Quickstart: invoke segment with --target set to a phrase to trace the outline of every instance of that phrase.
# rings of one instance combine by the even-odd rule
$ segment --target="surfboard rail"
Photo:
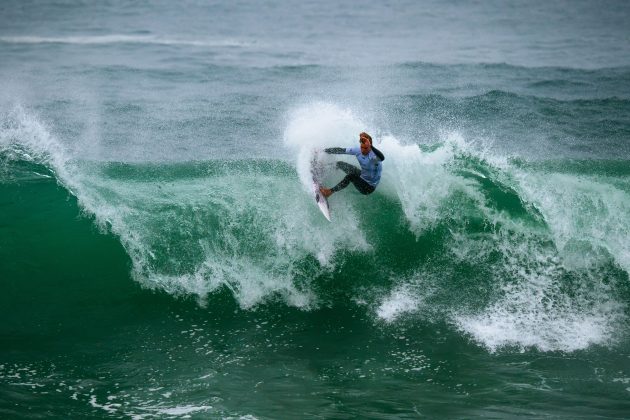
[[[319,161],[319,150],[315,149],[313,152],[313,155],[311,159],[311,164],[312,186],[315,199],[319,209],[327,220],[331,222],[330,209],[329,204],[327,198],[323,196],[320,190],[320,184],[319,180],[321,169]]]
[[[319,189],[320,185],[314,179],[313,184],[313,188],[315,196],[315,200],[320,210],[324,216],[328,221],[331,221],[330,210],[329,204],[327,198],[323,196]]]

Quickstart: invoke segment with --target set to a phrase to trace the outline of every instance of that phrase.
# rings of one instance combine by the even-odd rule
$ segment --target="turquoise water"
[[[630,56],[627,25],[630,9],[624,2],[528,4],[415,2],[336,4],[158,2],[129,4],[114,1],[93,5],[80,2],[5,2],[0,8],[0,280],[0,415],[4,418],[341,418],[494,417],[625,418],[630,410],[630,344],[627,303],[630,298]],[[353,145],[360,131],[369,131],[386,157],[381,186],[368,198],[350,188],[330,198],[333,223],[324,220],[311,198],[308,166],[312,148]],[[329,157],[325,182],[331,185],[342,177]]]

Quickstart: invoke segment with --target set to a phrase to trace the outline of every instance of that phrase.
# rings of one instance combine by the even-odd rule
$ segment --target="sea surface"
[[[0,418],[263,419],[332,418],[629,418],[630,409],[630,3],[626,1],[232,1],[5,1],[0,1]],[[356,146],[359,132],[368,131],[385,157],[381,185],[367,198],[350,187],[330,198],[332,223],[323,218],[311,195],[309,163],[313,149]],[[343,178],[334,161],[354,162],[351,156],[327,156],[324,183],[330,187]]]

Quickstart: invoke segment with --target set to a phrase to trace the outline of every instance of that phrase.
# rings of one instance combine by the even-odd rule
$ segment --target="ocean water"
[[[630,414],[630,31],[630,5],[625,1],[491,2],[432,1],[350,2],[62,1],[1,1],[0,7],[0,418],[206,418],[261,419],[298,418],[627,418]],[[321,216],[310,194],[308,162],[313,148],[355,145],[359,131],[369,131],[386,157],[381,185],[368,198],[349,188],[331,197],[332,224]],[[326,185],[342,179],[333,162],[348,157],[331,156],[327,158]]]

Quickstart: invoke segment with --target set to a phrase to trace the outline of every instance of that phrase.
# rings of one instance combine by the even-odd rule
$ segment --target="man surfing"
[[[328,197],[334,193],[346,188],[351,182],[361,194],[368,195],[374,191],[380,181],[382,169],[382,163],[385,159],[383,154],[373,146],[371,136],[365,132],[361,132],[359,136],[360,147],[340,148],[341,147],[328,148],[323,151],[329,154],[344,154],[355,155],[360,165],[361,169],[345,162],[338,161],[336,167],[347,174],[337,185],[330,189],[324,187],[320,187],[320,191],[324,197]]]

